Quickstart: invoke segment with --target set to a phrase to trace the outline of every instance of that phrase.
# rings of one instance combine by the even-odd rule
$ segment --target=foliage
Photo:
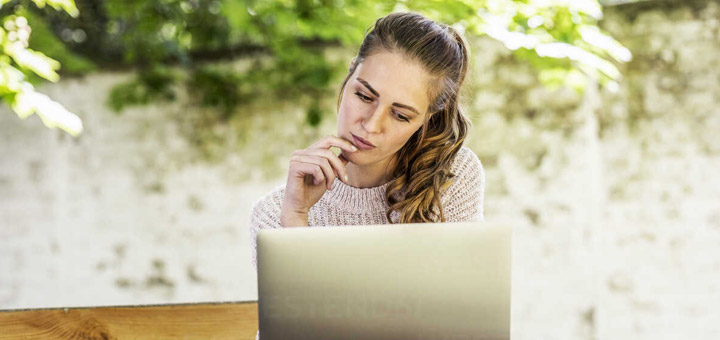
[[[31,11],[20,9],[17,13],[26,18],[28,22],[28,26],[32,27],[32,33],[29,39],[29,47],[36,50],[40,50],[49,57],[58,61],[61,65],[60,71],[64,74],[68,75],[89,73],[98,69],[91,61],[70,51],[66,45],[57,39],[46,21],[41,17]],[[72,33],[82,38],[82,33],[76,32]]]
[[[114,88],[107,103],[118,112],[126,105],[141,104],[154,100],[171,100],[176,97],[172,84],[181,83],[197,104],[218,107],[222,118],[228,118],[238,104],[248,103],[258,98],[292,100],[307,98],[307,122],[311,125],[319,124],[323,114],[319,99],[337,92],[332,81],[347,71],[347,61],[331,62],[325,55],[326,47],[345,47],[349,50],[356,50],[364,35],[378,18],[394,11],[415,11],[464,31],[468,37],[483,35],[499,40],[519,58],[536,67],[542,81],[549,85],[565,85],[581,90],[588,76],[615,87],[620,75],[615,64],[630,60],[630,52],[597,27],[597,22],[602,16],[602,8],[596,0],[397,0],[393,1],[325,0],[88,0],[80,3],[80,20],[71,20],[46,11],[40,11],[58,36],[71,32],[62,42],[72,51],[104,67],[121,65],[138,68],[138,78]],[[250,67],[242,71],[231,67],[206,66],[221,59],[251,58]],[[86,32],[87,39],[73,39],[78,31]],[[171,64],[178,65],[187,72],[175,71]]]
[[[36,112],[45,125],[50,128],[58,127],[76,137],[82,130],[82,123],[79,117],[70,112],[59,103],[36,91],[33,85],[33,79],[40,77],[53,82],[58,81],[59,77],[56,71],[60,68],[60,63],[41,52],[29,48],[29,40],[31,33],[31,28],[26,17],[22,15],[24,11],[24,6],[16,5],[12,14],[0,15],[0,20],[3,24],[0,28],[0,96],[17,114],[20,118],[24,119]],[[73,16],[77,16],[78,12],[73,0],[31,0],[35,5],[42,8],[47,4],[57,10],[61,10]],[[0,0],[0,8],[8,2],[8,0]]]
[[[174,83],[176,76],[166,67],[157,65],[151,69],[140,73],[137,79],[119,85],[112,89],[108,101],[108,105],[115,110],[121,110],[126,103],[147,104],[155,100],[174,100],[176,96],[170,87]]]
[[[585,83],[580,73],[598,80],[603,84],[609,83],[614,87],[621,74],[611,61],[626,62],[631,59],[631,52],[598,28],[597,23],[602,17],[602,9],[596,0],[577,1],[557,1],[553,4],[547,1],[530,1],[526,3],[505,0],[493,3],[485,11],[481,11],[479,17],[481,24],[478,31],[503,42],[507,48],[515,51],[520,58],[528,61],[540,71],[540,78],[547,84],[562,84],[581,89]]]

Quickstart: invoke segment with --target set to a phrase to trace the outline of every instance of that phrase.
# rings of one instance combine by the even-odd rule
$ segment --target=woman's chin
[[[347,160],[351,163],[355,163],[355,155],[354,157],[353,153],[347,152],[345,150],[341,150],[339,156],[341,155]]]

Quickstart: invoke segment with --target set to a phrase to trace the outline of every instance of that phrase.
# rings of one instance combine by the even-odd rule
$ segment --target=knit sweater
[[[379,186],[370,188],[356,188],[336,179],[332,186],[308,212],[308,226],[331,226],[388,224],[386,212],[389,207],[385,200],[385,193],[389,182]],[[452,162],[450,170],[455,176],[452,183],[440,196],[444,216],[447,222],[474,221],[483,221],[483,201],[485,181],[484,169],[478,157],[468,148],[463,146],[458,152]],[[250,218],[250,229],[252,256],[250,260],[257,271],[257,231],[262,228],[281,228],[280,215],[284,194],[284,185],[280,185],[257,200],[253,205]],[[395,223],[399,218],[399,213],[393,212],[390,217]]]

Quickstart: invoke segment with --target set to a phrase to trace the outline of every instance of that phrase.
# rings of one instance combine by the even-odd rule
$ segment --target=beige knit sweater
[[[372,188],[357,188],[350,186],[337,179],[333,185],[309,211],[308,218],[308,226],[331,226],[388,224],[386,213],[388,206],[385,200],[385,193],[388,183]],[[441,195],[444,216],[448,222],[471,221],[483,221],[483,202],[485,179],[483,167],[477,156],[468,148],[463,146],[458,152],[451,166],[451,172],[456,175],[453,183]],[[257,271],[257,231],[262,228],[281,228],[280,218],[281,206],[284,195],[284,185],[281,185],[257,200],[252,207],[250,219],[250,228],[252,254],[251,261]],[[400,214],[393,212],[391,219],[396,222]]]

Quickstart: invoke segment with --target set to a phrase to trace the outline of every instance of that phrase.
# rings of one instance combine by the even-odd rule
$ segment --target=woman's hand
[[[342,156],[336,156],[329,148],[336,147],[348,152],[354,152],[358,149],[347,140],[331,135],[323,138],[305,149],[295,151],[291,157],[281,212],[281,223],[282,227],[301,226],[307,226],[307,217],[309,209],[318,202],[326,190],[331,189],[334,181],[337,177],[346,183],[347,180],[346,165],[349,161]]]

